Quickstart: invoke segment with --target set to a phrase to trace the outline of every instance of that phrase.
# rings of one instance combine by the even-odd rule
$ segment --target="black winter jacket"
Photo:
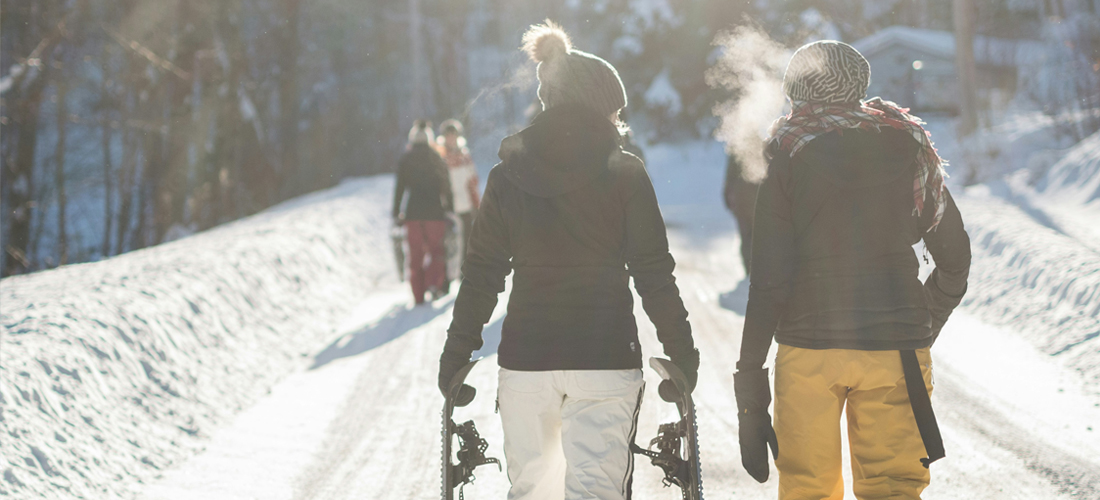
[[[907,350],[931,346],[947,318],[965,292],[971,257],[969,240],[960,214],[948,192],[946,211],[937,229],[927,233],[933,214],[931,197],[926,198],[923,216],[915,217],[912,193],[919,143],[904,132],[890,129],[880,132],[853,130],[829,133],[812,140],[792,158],[772,144],[768,177],[760,188],[755,217],[751,282],[742,347],[741,368],[759,367],[763,362],[774,332],[777,343],[810,349]],[[923,239],[937,267],[923,284],[918,279],[919,262],[911,246]]]
[[[506,274],[516,271],[498,353],[500,367],[525,371],[641,368],[641,355],[628,280],[632,277],[646,313],[654,323],[666,353],[674,359],[695,352],[686,313],[673,276],[674,265],[653,186],[640,159],[621,150],[617,130],[605,117],[581,107],[562,105],[539,114],[530,127],[501,142],[500,162],[490,173],[479,213],[473,227],[445,353],[465,359],[482,345],[481,332],[505,287]]]
[[[392,215],[396,218],[400,213],[405,192],[409,190],[409,198],[404,213],[404,220],[446,220],[446,213],[453,210],[453,193],[451,189],[449,173],[445,162],[431,146],[425,143],[417,143],[400,158],[397,172]]]

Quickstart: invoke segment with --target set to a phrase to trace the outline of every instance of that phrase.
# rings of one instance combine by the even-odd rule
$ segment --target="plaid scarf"
[[[941,220],[945,209],[943,187],[946,174],[943,167],[947,162],[940,157],[933,145],[930,134],[922,126],[925,122],[892,102],[877,97],[857,104],[825,103],[794,101],[791,113],[777,120],[773,127],[772,139],[778,141],[780,149],[788,152],[792,157],[804,146],[816,137],[837,130],[857,128],[878,131],[884,126],[906,131],[921,144],[917,159],[918,168],[914,179],[913,192],[915,205],[914,214],[919,216],[923,213],[926,190],[930,191],[935,205],[934,219],[928,231],[934,230]]]

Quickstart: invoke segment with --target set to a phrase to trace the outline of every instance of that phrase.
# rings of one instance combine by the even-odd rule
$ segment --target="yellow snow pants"
[[[840,418],[846,404],[854,493],[859,500],[882,499],[919,499],[931,476],[918,459],[927,456],[910,404],[898,351],[870,351],[835,349],[814,350],[779,345],[775,372],[775,413],[774,426],[778,440],[779,500],[843,500]],[[916,350],[927,390],[931,391],[931,361],[929,348]]]

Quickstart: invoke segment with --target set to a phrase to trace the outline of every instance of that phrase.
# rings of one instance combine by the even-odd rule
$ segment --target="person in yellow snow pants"
[[[927,455],[910,406],[898,351],[871,351],[840,349],[803,349],[780,344],[775,367],[775,412],[774,427],[781,453],[775,463],[779,471],[779,500],[841,500],[844,496],[841,455],[841,415],[846,406],[854,493],[859,498],[890,499],[919,499],[921,491],[929,484],[930,473],[919,460]],[[927,390],[932,390],[931,360],[928,348],[916,350]]]
[[[791,113],[775,122],[765,152],[769,171],[758,192],[754,214],[749,297],[734,380],[742,466],[758,482],[767,482],[773,457],[779,473],[779,500],[842,500],[841,415],[846,413],[854,492],[859,500],[917,499],[930,481],[929,465],[947,455],[932,408],[930,348],[966,292],[971,259],[970,243],[961,214],[944,183],[944,165],[920,119],[887,100],[866,97],[871,65],[853,46],[829,40],[810,43],[795,51],[784,75],[783,89],[791,105]],[[771,377],[764,365],[773,339],[779,346],[774,369],[775,419],[771,420]],[[912,246],[922,243],[936,266],[922,281],[920,263]]]

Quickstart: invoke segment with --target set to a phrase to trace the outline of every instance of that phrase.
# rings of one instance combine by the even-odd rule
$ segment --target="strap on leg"
[[[941,435],[938,426],[924,382],[919,363],[914,350],[901,350],[900,352],[904,376],[907,390],[913,413],[928,456],[919,460],[926,469],[933,462],[945,456],[945,452]]]

